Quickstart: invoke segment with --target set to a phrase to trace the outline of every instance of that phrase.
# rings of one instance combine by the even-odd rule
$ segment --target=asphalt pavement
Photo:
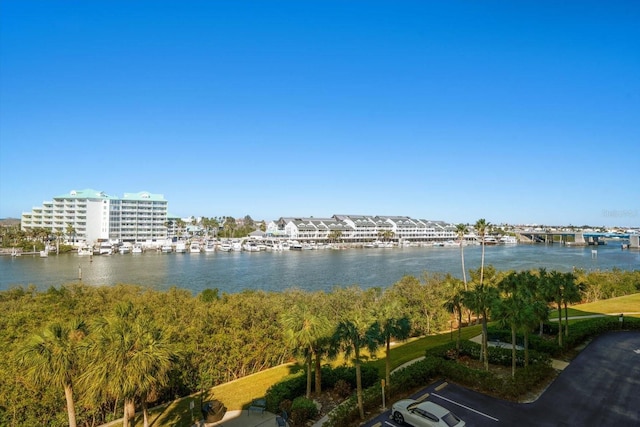
[[[454,384],[440,381],[430,385],[411,397],[415,399],[427,399],[449,409],[465,421],[468,427],[496,426],[529,426],[533,427],[592,426],[617,427],[624,426],[640,426],[640,332],[632,331],[609,332],[593,340],[558,376],[555,380],[536,401],[529,403],[515,403],[487,396]],[[363,425],[367,427],[400,427],[390,417],[389,410]]]

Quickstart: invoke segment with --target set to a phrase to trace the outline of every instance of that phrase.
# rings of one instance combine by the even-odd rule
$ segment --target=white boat
[[[163,244],[161,247],[161,252],[165,253],[169,253],[173,251],[173,249],[172,245],[167,243],[168,244]]]
[[[175,252],[178,253],[186,253],[186,243],[184,242],[177,242],[176,245]]]
[[[247,241],[242,245],[242,249],[245,251],[250,252],[259,252],[260,250],[257,243],[254,241]]]
[[[231,250],[237,252],[241,252],[243,248],[242,247],[242,243],[239,241],[233,241],[231,245]]]
[[[131,254],[139,254],[143,253],[143,249],[142,244],[138,243],[135,243],[132,248],[131,252],[133,253]]]
[[[47,247],[45,247],[45,249],[40,251],[39,254],[41,258],[43,258],[48,257],[49,253],[49,248]]]
[[[120,254],[126,254],[131,253],[132,249],[132,245],[129,243],[125,243],[119,247],[118,250]]]
[[[494,245],[498,244],[498,240],[495,237],[491,236],[485,236],[484,239],[484,245]]]
[[[108,242],[103,242],[101,243],[100,244],[99,249],[98,251],[99,255],[110,255],[114,252],[113,251],[112,245]]]
[[[205,252],[208,253],[215,252],[216,242],[213,240],[208,240],[206,243],[205,248]]]
[[[499,241],[502,244],[517,244],[518,242],[516,237],[514,236],[502,236]]]
[[[189,247],[189,253],[201,253],[201,247],[199,242],[196,241],[192,241]]]
[[[227,242],[224,242],[219,245],[220,251],[227,252],[232,251],[232,246],[231,244]]]
[[[93,255],[93,249],[89,246],[83,246],[78,248],[77,253],[78,256],[89,256]]]

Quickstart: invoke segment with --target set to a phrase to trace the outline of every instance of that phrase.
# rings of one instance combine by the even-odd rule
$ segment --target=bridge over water
[[[551,244],[555,243],[578,246],[597,245],[605,244],[606,239],[618,239],[622,241],[627,240],[630,248],[640,248],[640,235],[627,233],[613,233],[570,231],[516,231],[517,238],[520,242],[541,243]]]

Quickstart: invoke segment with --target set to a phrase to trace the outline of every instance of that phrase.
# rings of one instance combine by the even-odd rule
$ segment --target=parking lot
[[[640,425],[640,332],[613,332],[598,337],[580,353],[534,403],[514,403],[487,396],[459,386],[441,381],[432,384],[411,397],[418,400],[427,399],[450,410],[465,421],[467,426],[610,426],[625,426]],[[390,410],[363,425],[369,427],[381,426],[400,427],[390,417]]]

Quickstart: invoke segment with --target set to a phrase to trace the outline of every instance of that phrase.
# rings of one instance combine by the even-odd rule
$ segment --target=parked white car
[[[429,401],[419,402],[412,399],[404,399],[393,404],[391,413],[394,421],[401,425],[405,423],[415,427],[462,427],[467,424],[447,409]]]

